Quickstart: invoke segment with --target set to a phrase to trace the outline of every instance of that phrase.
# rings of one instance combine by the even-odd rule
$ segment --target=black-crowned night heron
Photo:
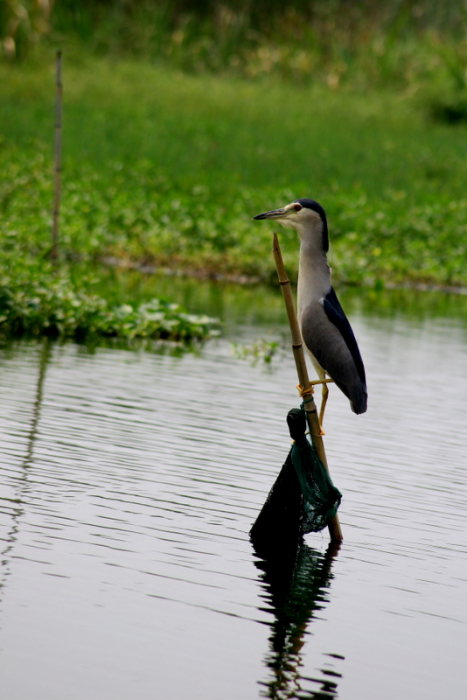
[[[272,220],[297,230],[300,238],[300,248],[298,282],[298,318],[304,342],[320,379],[324,382],[327,374],[350,400],[352,410],[357,414],[365,413],[367,406],[367,392],[364,366],[354,334],[331,284],[331,272],[327,262],[327,253],[329,246],[327,221],[325,212],[321,205],[310,199],[297,200],[283,207],[257,215],[253,218]],[[320,415],[321,425],[328,393],[327,385],[323,382],[323,393]]]

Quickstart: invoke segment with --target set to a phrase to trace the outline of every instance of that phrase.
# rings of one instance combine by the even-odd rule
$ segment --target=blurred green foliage
[[[79,0],[4,0],[0,5],[0,56],[14,60],[41,56],[41,47],[61,47],[69,54],[107,55],[120,58],[138,57],[192,73],[207,72],[243,77],[254,80],[272,77],[305,85],[320,84],[334,90],[350,87],[354,90],[389,88],[420,94],[424,98],[426,112],[435,119],[449,123],[465,122],[467,118],[467,5],[465,0],[399,0],[350,2],[346,0],[292,0],[285,4],[276,0],[225,0],[221,3],[210,0]]]
[[[65,268],[58,271],[44,260],[36,262],[31,261],[25,270],[24,260],[18,259],[14,261],[10,259],[8,269],[4,268],[0,278],[0,334],[17,337],[44,335],[50,337],[95,342],[100,339],[117,338],[128,342],[147,339],[191,342],[203,340],[217,334],[216,321],[206,316],[198,316],[184,312],[178,305],[158,299],[153,299],[144,303],[134,304],[127,303],[113,304],[102,296],[88,291],[92,284],[86,277],[81,277],[78,284],[73,284],[73,274]]]
[[[145,306],[109,301],[109,293],[74,275],[77,260],[90,263],[109,258],[128,264],[162,266],[214,277],[230,275],[266,280],[275,278],[270,258],[270,226],[250,221],[252,215],[304,195],[320,199],[328,212],[332,244],[331,262],[337,277],[352,284],[437,283],[443,285],[467,285],[465,269],[467,205],[465,195],[465,124],[467,113],[465,3],[427,0],[350,3],[344,0],[259,1],[129,0],[4,0],[0,5],[0,147],[1,151],[0,212],[2,219],[0,328],[5,332],[73,337],[99,336],[195,338],[212,333],[211,321],[194,318],[164,302],[151,301]],[[49,267],[52,194],[53,86],[53,47],[65,49],[64,77],[63,188],[60,236],[61,270]],[[282,240],[288,270],[296,275],[297,245],[294,234],[283,231]]]
[[[117,62],[92,58],[73,65],[65,63],[64,170],[61,234],[62,252],[69,260],[112,256],[117,259],[213,274],[239,274],[266,280],[275,277],[270,257],[271,225],[251,221],[252,215],[304,195],[319,199],[328,211],[332,248],[331,262],[337,276],[351,283],[430,282],[453,285],[466,283],[465,260],[467,205],[465,194],[465,126],[452,127],[427,121],[415,98],[405,99],[384,92],[364,96],[330,92],[324,87],[289,86],[271,81],[259,83],[205,76],[189,76],[137,62]],[[4,254],[22,250],[46,256],[49,247],[52,192],[53,66],[0,66],[1,95],[0,132],[9,136],[1,143],[3,162],[0,192]],[[297,245],[293,232],[283,231],[285,254],[290,273],[296,273]]]
[[[4,0],[0,17],[0,32],[5,56],[23,58],[42,40],[62,45],[69,51],[73,44],[79,44],[89,52],[119,56],[138,56],[165,62],[187,71],[223,71],[252,78],[273,76],[304,83],[321,82],[334,89],[347,84],[360,87],[390,85],[412,89],[440,75],[452,82],[450,98],[456,87],[452,72],[454,63],[465,87],[466,38],[464,28],[467,17],[465,1],[399,0],[350,2],[346,0],[292,0],[286,3],[275,0],[226,0],[222,2],[185,0],[54,0]]]

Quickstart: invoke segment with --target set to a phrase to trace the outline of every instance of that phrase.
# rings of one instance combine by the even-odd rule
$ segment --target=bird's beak
[[[273,210],[264,213],[258,214],[252,218],[256,220],[271,219],[277,219],[282,218],[286,216],[288,212],[285,208],[281,208]]]

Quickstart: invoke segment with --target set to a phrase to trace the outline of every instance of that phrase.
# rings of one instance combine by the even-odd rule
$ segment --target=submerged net
[[[319,458],[313,446],[306,436],[306,413],[302,408],[289,411],[287,418],[290,434],[294,442],[283,466],[250,533],[253,540],[264,542],[274,540],[277,545],[307,533],[319,531],[326,527],[336,515],[342,496],[338,489],[333,484],[328,471]]]

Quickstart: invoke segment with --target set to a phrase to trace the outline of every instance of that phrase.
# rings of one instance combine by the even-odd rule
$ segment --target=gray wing
[[[332,287],[329,292],[319,301],[313,302],[304,311],[301,316],[301,326],[303,339],[307,347],[319,363],[349,399],[355,412],[360,414],[366,410],[367,397],[365,371],[363,363],[356,340],[351,327]]]

